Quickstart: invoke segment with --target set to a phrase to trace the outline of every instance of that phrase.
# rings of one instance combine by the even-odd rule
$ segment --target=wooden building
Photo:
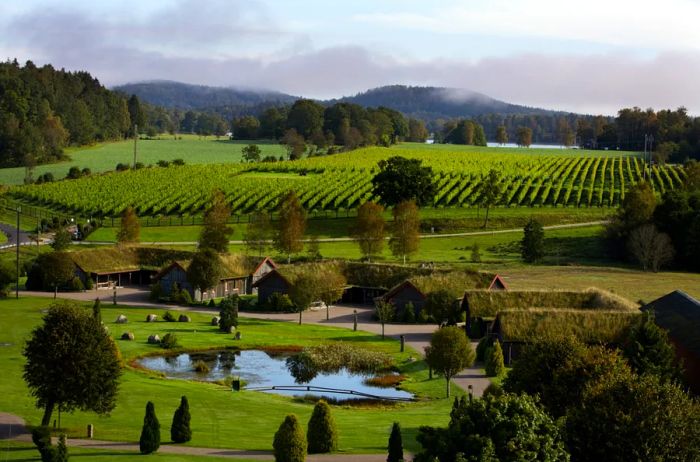
[[[253,294],[255,290],[255,283],[266,275],[277,268],[276,264],[268,257],[260,258],[237,255],[221,256],[223,271],[223,275],[216,286],[202,295],[199,291],[194,288],[187,278],[187,270],[191,260],[173,261],[156,275],[155,279],[160,284],[165,296],[169,296],[176,286],[179,290],[187,290],[194,300],[219,298],[234,294]]]
[[[88,279],[92,280],[95,288],[103,288],[117,286],[143,286],[151,284],[153,276],[157,273],[157,269],[142,264],[138,259],[136,253],[130,250],[100,249],[90,249],[90,250],[67,253],[75,265],[75,274],[85,286]]]
[[[669,339],[675,347],[677,357],[683,361],[684,373],[686,381],[695,394],[700,394],[700,302],[683,291],[676,290],[653,301],[642,307],[642,311],[653,311],[656,324],[668,332]]]

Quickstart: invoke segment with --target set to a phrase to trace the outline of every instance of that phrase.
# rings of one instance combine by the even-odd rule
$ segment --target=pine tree
[[[488,350],[486,354],[485,371],[487,376],[492,377],[499,377],[503,375],[505,371],[504,359],[502,349],[499,342],[496,340],[492,347]]]
[[[290,413],[285,419],[274,436],[273,445],[274,454],[276,462],[304,462],[306,458],[307,448],[307,444],[305,436],[296,416]]]
[[[387,462],[400,462],[404,460],[402,439],[400,423],[394,421],[388,443],[388,453]]]
[[[190,414],[188,401],[186,396],[182,396],[180,405],[174,414],[170,432],[171,432],[171,440],[176,443],[184,443],[190,441],[192,436],[192,432],[190,426],[191,415]]]
[[[668,334],[655,323],[653,314],[649,312],[645,314],[640,322],[633,327],[623,346],[623,352],[633,370],[639,374],[654,374],[665,380],[678,380],[681,376],[681,368],[677,361],[674,348],[668,338]]]
[[[68,462],[68,450],[66,442],[66,434],[61,434],[57,445],[53,462]]]
[[[142,431],[139,443],[141,454],[150,454],[155,452],[159,449],[160,443],[160,425],[155,413],[154,405],[150,400],[147,404]]]
[[[315,406],[311,417],[308,424],[307,437],[309,454],[334,452],[337,448],[337,442],[338,436],[336,424],[331,413],[331,409],[325,400],[319,400]]]

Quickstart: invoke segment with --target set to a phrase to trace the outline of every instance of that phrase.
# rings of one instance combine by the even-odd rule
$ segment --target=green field
[[[465,148],[449,146],[434,146],[407,143],[389,148],[368,148],[330,156],[308,158],[297,161],[251,164],[234,163],[161,168],[155,167],[136,171],[118,172],[41,185],[11,187],[10,195],[27,203],[50,208],[62,213],[83,216],[117,216],[126,206],[133,205],[140,216],[190,216],[200,214],[207,204],[214,188],[223,189],[235,214],[274,210],[281,195],[291,189],[295,190],[305,208],[313,212],[355,209],[362,201],[373,200],[371,180],[379,161],[393,155],[401,155],[420,159],[434,170],[437,193],[433,206],[443,209],[473,207],[481,202],[481,183],[484,175],[493,168],[500,172],[502,193],[498,200],[501,206],[570,206],[577,207],[594,206],[613,207],[619,205],[628,187],[641,179],[644,174],[644,166],[639,158],[631,155],[589,155],[585,152],[575,151],[577,155],[544,153],[498,148]],[[683,168],[674,166],[654,167],[651,172],[654,188],[660,193],[680,186],[684,176]]]
[[[380,453],[385,450],[387,437],[393,421],[402,421],[405,445],[410,450],[418,449],[414,438],[419,425],[444,425],[448,420],[452,400],[443,399],[444,379],[427,380],[427,370],[423,361],[411,362],[407,358],[417,356],[416,352],[399,353],[398,341],[381,339],[371,334],[324,326],[242,319],[239,327],[244,339],[237,342],[230,335],[222,334],[208,324],[212,315],[191,313],[192,323],[145,323],[146,314],[153,312],[161,314],[163,310],[108,306],[103,304],[102,317],[115,338],[125,331],[135,332],[136,341],[116,341],[126,362],[136,356],[159,351],[158,347],[145,343],[149,334],[175,332],[183,347],[194,349],[231,347],[260,348],[275,346],[303,346],[336,341],[348,342],[391,354],[399,371],[408,376],[404,388],[421,396],[420,402],[373,407],[332,406],[339,429],[341,453]],[[154,401],[158,417],[166,430],[182,394],[188,396],[192,413],[193,440],[188,444],[192,446],[260,450],[270,450],[273,435],[286,414],[296,413],[303,423],[308,421],[313,405],[286,397],[258,392],[232,392],[226,387],[209,383],[162,379],[155,375],[128,368],[123,374],[117,406],[109,417],[99,417],[91,413],[78,412],[62,415],[62,426],[69,436],[83,437],[87,423],[94,424],[99,439],[119,441],[138,441],[146,400]],[[0,382],[0,409],[23,417],[31,424],[36,424],[42,412],[35,408],[22,379],[22,346],[33,326],[40,322],[41,312],[51,301],[47,299],[27,298],[18,300],[10,299],[0,301],[0,325],[13,327],[0,329],[0,365],[6,378]],[[128,315],[129,324],[119,326],[112,321],[121,313]]]
[[[182,138],[176,140],[171,136],[161,134],[160,139],[139,140],[137,146],[138,161],[147,165],[154,164],[160,160],[182,159],[188,164],[237,163],[242,159],[241,150],[250,143],[257,143],[261,149],[263,157],[270,154],[276,157],[287,155],[284,146],[266,141],[232,141],[222,138],[218,140],[214,137],[200,137],[193,135],[177,135]],[[118,163],[133,164],[133,140],[127,141],[106,143],[88,147],[68,149],[66,153],[72,160],[64,162],[38,166],[33,173],[35,177],[50,171],[58,179],[64,178],[70,167],[90,168],[93,173],[109,171],[113,171]],[[26,169],[19,167],[0,169],[0,184],[13,185],[23,184]]]

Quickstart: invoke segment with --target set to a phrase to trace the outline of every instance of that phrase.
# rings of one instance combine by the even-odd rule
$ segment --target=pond
[[[148,369],[161,372],[168,378],[209,381],[215,381],[233,377],[240,377],[247,389],[267,388],[261,391],[291,396],[311,396],[337,400],[397,399],[408,400],[414,398],[411,393],[393,388],[384,388],[366,384],[365,380],[373,375],[353,374],[344,369],[333,373],[318,373],[311,381],[303,382],[303,386],[294,378],[287,365],[287,359],[293,353],[270,353],[259,350],[217,350],[212,351],[184,353],[174,356],[152,356],[139,359],[137,363]],[[194,369],[197,362],[202,360],[210,370],[205,373],[196,372]],[[358,394],[350,394],[321,389],[352,390]],[[269,390],[272,386],[291,388],[295,389]]]

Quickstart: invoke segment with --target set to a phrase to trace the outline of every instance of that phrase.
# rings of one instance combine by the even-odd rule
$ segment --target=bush
[[[216,307],[216,303],[215,303],[214,299],[210,299],[208,303],[207,302],[207,307],[212,308]]]
[[[160,425],[155,413],[154,405],[150,400],[146,407],[146,412],[139,443],[140,451],[143,454],[150,454],[156,452],[160,445]]]
[[[160,345],[162,348],[169,349],[177,348],[179,345],[178,340],[176,334],[172,333],[168,333],[164,335],[164,336],[160,341]]]
[[[281,294],[275,291],[268,299],[265,307],[271,311],[280,312],[295,312],[295,307],[289,296],[286,294]]]
[[[121,172],[121,171],[125,171],[130,169],[130,166],[127,164],[122,163],[118,163],[116,166],[116,171]]]
[[[68,284],[68,289],[71,291],[82,291],[86,290],[81,280],[76,276],[71,279]]]
[[[227,297],[220,302],[220,312],[219,327],[221,331],[230,332],[231,328],[238,326],[238,295],[233,295],[228,297]]]
[[[306,439],[301,427],[296,416],[292,414],[287,416],[275,434],[273,442],[274,457],[276,462],[304,462],[306,457],[307,449]]]
[[[192,432],[190,426],[191,415],[190,414],[188,401],[186,396],[182,396],[180,405],[173,416],[173,421],[171,427],[171,440],[176,443],[184,443],[190,441],[192,436]]]
[[[331,413],[331,409],[325,400],[319,400],[316,404],[308,424],[307,436],[308,448],[308,453],[311,454],[332,452],[337,450],[337,446],[338,434],[336,424]]]
[[[94,287],[94,282],[92,278],[90,277],[88,277],[85,282],[85,289],[88,290],[92,290]]]
[[[188,306],[192,304],[192,298],[189,292],[183,289],[183,290],[174,291],[171,300],[175,303],[181,305]]]
[[[138,170],[144,168],[145,166],[143,162],[136,162],[133,167],[134,170]]]
[[[158,301],[162,298],[164,294],[163,289],[160,283],[156,282],[150,286],[149,300],[153,302],[157,302]]]
[[[53,462],[68,462],[68,450],[66,442],[66,435],[61,433],[58,443],[53,460]]]
[[[494,342],[494,338],[490,336],[485,337],[481,338],[477,346],[476,351],[476,360],[481,362],[485,361],[487,350],[491,348]]]
[[[202,360],[197,360],[194,364],[193,368],[195,372],[205,374],[210,372],[210,369],[206,363]]]
[[[170,162],[166,160],[158,160],[157,163],[158,166],[161,167],[168,167],[170,166]]]
[[[417,322],[423,324],[431,322],[431,318],[424,306],[423,308],[420,309],[420,310],[417,317]]]
[[[254,311],[257,309],[256,298],[244,297],[240,297],[239,300],[239,311]]]
[[[487,350],[485,365],[485,371],[487,376],[492,377],[500,377],[504,375],[505,371],[504,359],[502,349],[499,342],[497,340],[490,349]]]
[[[408,323],[412,324],[416,322],[416,318],[415,309],[412,303],[408,302],[404,307],[403,320],[404,323]]]
[[[388,453],[387,462],[400,462],[404,460],[402,440],[401,429],[399,422],[394,422],[392,428],[388,444]]]
[[[164,321],[169,322],[176,322],[176,318],[168,311],[166,311],[163,315],[162,317]]]
[[[185,165],[185,161],[183,159],[179,158],[172,160],[172,165],[179,166],[183,166]]]

